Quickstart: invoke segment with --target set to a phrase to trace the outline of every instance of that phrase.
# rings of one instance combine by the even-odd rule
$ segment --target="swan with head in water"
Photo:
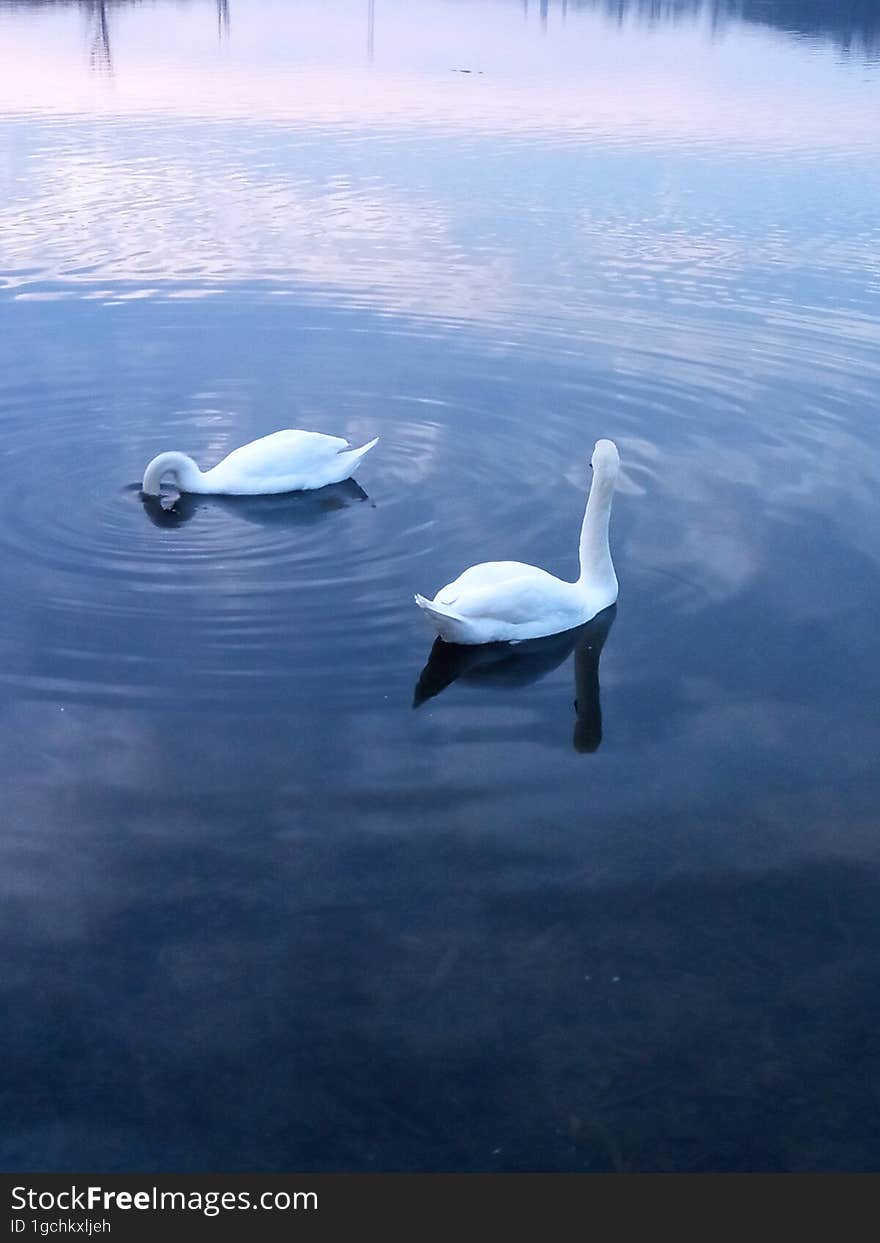
[[[591,463],[594,473],[580,535],[580,576],[575,582],[563,581],[540,568],[519,562],[487,562],[468,568],[458,578],[439,590],[432,601],[417,594],[414,599],[438,634],[448,642],[471,645],[500,641],[516,642],[558,633],[583,624],[617,600],[618,584],[610,553],[608,533],[611,507],[619,466],[619,454],[613,441],[600,439],[594,447]]]
[[[376,445],[378,437],[355,449],[345,439],[316,432],[288,429],[262,437],[232,451],[212,469],[202,472],[192,458],[180,452],[163,452],[148,464],[143,477],[142,490],[145,496],[159,496],[163,479],[170,479],[181,493],[241,495],[264,495],[322,488],[349,478],[367,452]]]

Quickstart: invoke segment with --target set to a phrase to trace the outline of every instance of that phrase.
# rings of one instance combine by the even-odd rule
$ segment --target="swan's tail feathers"
[[[446,606],[436,601],[430,601],[418,593],[414,597],[415,602],[426,615],[441,638],[449,642],[456,642],[461,634],[462,626],[466,625],[466,620]]]
[[[347,458],[353,467],[359,461],[378,443],[379,437],[376,437],[362,446],[354,449],[341,450],[341,454]]]
[[[459,614],[455,613],[452,609],[436,600],[434,601],[429,600],[417,592],[414,597],[415,601],[420,608],[429,613],[459,621],[465,620]]]

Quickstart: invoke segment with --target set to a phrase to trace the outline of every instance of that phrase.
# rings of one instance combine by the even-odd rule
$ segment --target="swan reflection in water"
[[[601,743],[602,731],[598,662],[618,609],[615,603],[580,627],[555,635],[514,644],[501,642],[479,645],[451,644],[437,638],[415,688],[413,706],[418,707],[457,680],[473,685],[516,688],[535,683],[558,667],[574,652],[575,680],[575,720],[573,746],[580,753],[594,753]]]
[[[155,497],[143,494],[137,484],[131,489],[139,494],[142,505],[151,522],[160,527],[175,528],[191,521],[201,509],[218,508],[241,520],[262,526],[307,524],[321,520],[327,513],[343,509],[351,505],[369,500],[368,494],[352,478],[315,490],[271,495],[235,496],[182,493]]]

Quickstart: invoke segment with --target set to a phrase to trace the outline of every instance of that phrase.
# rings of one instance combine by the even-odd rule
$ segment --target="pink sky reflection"
[[[373,62],[367,59],[367,3],[293,4],[265,0],[232,6],[229,35],[221,33],[214,4],[198,0],[165,15],[161,5],[109,10],[111,69],[101,74],[90,67],[91,18],[79,9],[0,11],[0,112],[51,115],[89,114],[100,120],[136,115],[231,120],[362,131],[389,126],[416,134],[430,128],[579,142],[609,146],[634,142],[747,147],[758,153],[873,148],[880,128],[880,91],[874,107],[865,108],[866,91],[832,50],[793,44],[776,32],[735,25],[716,35],[702,22],[619,29],[599,13],[569,10],[565,26],[554,8],[545,33],[535,12],[526,20],[519,5],[496,2],[464,4],[433,0],[413,5],[377,0]],[[799,77],[799,60],[809,57],[810,73]]]

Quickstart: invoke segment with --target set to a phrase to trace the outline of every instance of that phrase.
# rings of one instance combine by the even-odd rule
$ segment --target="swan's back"
[[[285,429],[268,435],[234,450],[216,466],[202,477],[202,490],[242,494],[274,493],[317,488],[340,481],[349,476],[358,458],[346,439],[320,433],[291,429]]]
[[[485,593],[492,592],[496,602],[508,594],[518,597],[522,592],[530,593],[539,592],[554,593],[560,581],[543,569],[525,563],[513,561],[496,561],[483,563],[467,568],[460,576],[437,593],[435,599],[459,611],[480,608],[485,600]]]
[[[323,465],[350,447],[345,439],[320,433],[291,429],[285,429],[262,437],[234,450],[214,469],[227,471],[241,477],[270,477],[283,476],[291,470],[304,471]]]
[[[538,615],[561,612],[567,615],[572,606],[572,585],[562,581],[541,568],[518,562],[490,562],[470,568],[439,592],[435,599],[459,616],[474,621],[480,619],[501,619],[515,626],[531,621]]]

